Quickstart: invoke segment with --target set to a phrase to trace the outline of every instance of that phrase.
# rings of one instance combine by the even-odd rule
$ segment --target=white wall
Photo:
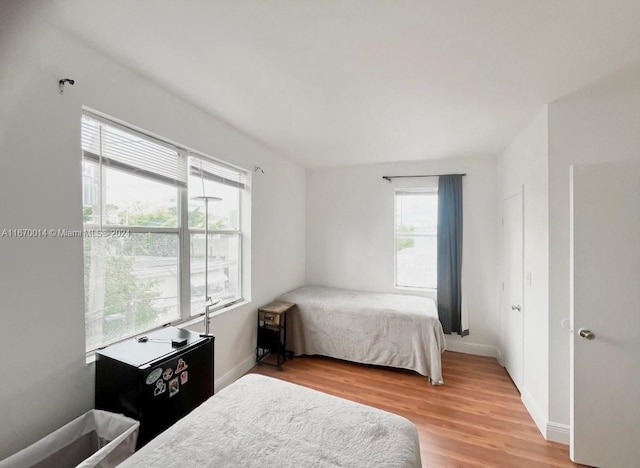
[[[231,128],[76,41],[34,20],[31,2],[3,2],[0,11],[0,181],[0,230],[14,228],[56,228],[81,229],[80,117],[83,104],[200,151],[252,170],[258,164],[266,174],[253,174],[251,234],[252,303],[213,318],[212,330],[216,337],[216,376],[231,378],[251,364],[255,343],[255,308],[280,294],[303,284],[305,271],[305,171]],[[80,239],[22,239],[0,238],[0,309],[2,320],[0,331],[0,375],[4,375],[0,393],[0,459],[29,444],[94,406],[93,366],[85,364],[82,243]],[[68,77],[76,80],[75,86],[67,86],[63,96],[58,93],[57,80]]]
[[[549,287],[548,244],[548,147],[547,106],[546,105],[504,151],[498,164],[499,197],[498,204],[502,209],[502,200],[524,189],[524,264],[525,280],[523,293],[524,333],[523,353],[524,365],[522,392],[522,398],[542,433],[546,435],[546,427],[548,420],[548,355],[548,291]]]
[[[463,182],[464,204],[464,261],[466,270],[465,283],[468,299],[470,336],[461,339],[458,335],[447,336],[448,348],[495,356],[497,343],[496,284],[495,280],[496,198],[496,158],[482,157],[475,159],[448,160],[407,163],[380,164],[307,171],[307,283],[312,284],[381,292],[398,292],[394,287],[394,189],[426,183],[424,179],[396,180],[391,184],[382,179],[382,175],[468,173]]]
[[[640,62],[628,68],[550,104],[549,109],[549,245],[550,252],[549,277],[550,282],[549,351],[550,355],[549,368],[549,421],[569,425],[569,334],[559,325],[562,320],[569,317],[570,270],[569,205],[569,168],[571,164],[629,160],[640,160]],[[614,316],[615,309],[602,312]],[[594,379],[599,372],[594,369]]]

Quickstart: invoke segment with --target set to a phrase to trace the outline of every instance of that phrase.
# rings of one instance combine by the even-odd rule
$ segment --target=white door
[[[572,259],[571,362],[571,459],[578,463],[607,468],[640,466],[640,165],[636,163],[608,163],[588,165],[577,165],[572,168],[571,193],[572,197],[571,224]]]
[[[504,365],[516,386],[521,390],[523,375],[523,258],[523,197],[521,192],[508,198],[503,201],[503,269],[502,332],[502,346]]]

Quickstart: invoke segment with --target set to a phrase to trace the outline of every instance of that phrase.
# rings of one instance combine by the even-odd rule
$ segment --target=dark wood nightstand
[[[259,365],[263,363],[277,366],[279,370],[282,370],[282,364],[286,361],[288,357],[292,357],[293,353],[286,350],[286,332],[287,312],[295,306],[295,304],[281,301],[274,301],[258,309],[258,325],[257,334],[256,363]],[[266,358],[270,355],[275,356],[276,360],[275,364],[267,361]]]

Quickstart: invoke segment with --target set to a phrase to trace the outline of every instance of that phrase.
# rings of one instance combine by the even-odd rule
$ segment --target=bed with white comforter
[[[442,384],[441,354],[445,349],[444,335],[435,303],[432,299],[420,296],[376,293],[312,286],[306,286],[282,295],[279,300],[297,304],[287,315],[287,348],[297,355],[322,355],[354,362],[408,369],[429,377],[432,384]]]
[[[275,467],[331,467],[420,468],[421,462],[417,429],[411,422],[400,416],[293,384],[260,375],[247,375],[216,394],[149,443],[119,467],[150,467],[180,468],[233,467],[254,468]]]

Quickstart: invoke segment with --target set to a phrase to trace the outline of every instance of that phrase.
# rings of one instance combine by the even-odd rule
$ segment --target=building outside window
[[[406,288],[430,290],[437,290],[437,227],[438,197],[436,189],[403,189],[395,191],[395,287],[400,288]]]
[[[224,308],[242,300],[242,248],[243,244],[242,215],[243,202],[247,192],[247,173],[240,169],[132,129],[86,110],[82,119],[82,152],[85,289],[85,315],[86,347],[89,351],[169,323],[176,323],[203,314],[205,302],[205,203],[195,198],[204,195],[221,198],[209,203],[209,242],[208,263],[209,295],[218,308]]]

